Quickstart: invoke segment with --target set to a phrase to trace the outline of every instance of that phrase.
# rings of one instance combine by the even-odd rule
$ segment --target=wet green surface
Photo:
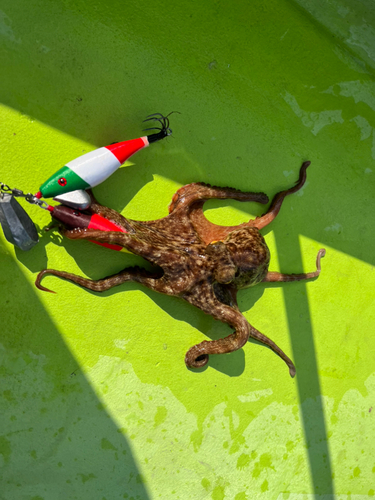
[[[84,242],[62,241],[56,232],[43,233],[50,216],[36,207],[25,207],[40,228],[41,241],[29,254],[15,250],[0,236],[0,309],[2,316],[0,379],[0,440],[1,494],[5,500],[191,498],[196,499],[355,500],[375,496],[374,405],[375,386],[374,309],[374,237],[373,233],[375,156],[374,9],[371,2],[340,1],[315,3],[310,1],[216,2],[168,4],[97,2],[2,2],[0,14],[0,64],[5,70],[0,82],[1,181],[33,193],[53,172],[82,153],[110,143],[141,136],[142,119],[152,112],[180,111],[171,117],[174,137],[138,153],[128,168],[123,168],[95,190],[98,199],[132,218],[151,219],[166,216],[168,203],[178,187],[188,182],[201,181],[272,194],[295,183],[302,160],[312,160],[305,188],[287,199],[276,221],[263,232],[271,251],[271,269],[286,272],[313,271],[317,249],[328,249],[318,281],[261,286],[240,293],[240,307],[250,322],[284,349],[295,361],[298,376],[292,381],[283,362],[265,347],[251,342],[234,354],[211,358],[208,368],[198,373],[185,369],[184,356],[189,347],[204,339],[228,336],[230,329],[184,303],[130,284],[98,295],[51,277],[44,281],[57,295],[39,293],[33,285],[37,272],[46,267],[68,270],[97,279],[141,260]],[[263,213],[257,204],[207,202],[207,216],[217,223],[234,224]]]

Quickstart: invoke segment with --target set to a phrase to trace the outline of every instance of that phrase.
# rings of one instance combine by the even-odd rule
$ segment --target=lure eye
[[[64,178],[62,177],[58,179],[58,183],[59,185],[64,187],[65,186],[67,185],[67,180]]]

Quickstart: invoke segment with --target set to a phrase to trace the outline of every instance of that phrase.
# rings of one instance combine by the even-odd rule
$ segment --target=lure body
[[[97,149],[73,160],[59,170],[41,185],[39,192],[34,196],[37,198],[55,198],[73,191],[82,191],[96,186],[104,181],[110,176],[131,156],[151,143],[159,141],[172,134],[172,130],[170,129],[168,115],[164,116],[158,112],[147,117],[145,121],[155,121],[159,122],[159,126],[150,128],[144,130],[156,130],[159,132],[136,139],[112,144],[108,146]],[[83,208],[81,204],[81,199],[76,205],[74,200],[69,200],[67,204],[75,208]],[[60,200],[64,203],[65,200]]]
[[[103,147],[85,154],[73,160],[60,169],[46,181],[42,184],[39,191],[36,195],[39,198],[53,198],[75,190],[85,190],[96,186],[112,175],[128,158],[141,149],[150,145],[147,136],[136,139],[122,142]]]

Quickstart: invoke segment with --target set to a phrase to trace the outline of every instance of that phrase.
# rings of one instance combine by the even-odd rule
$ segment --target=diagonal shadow
[[[0,422],[0,455],[2,492],[0,498],[58,498],[75,498],[83,500],[95,498],[121,499],[126,498],[145,500],[149,498],[142,475],[134,459],[128,442],[104,408],[40,301],[12,257],[5,253],[0,243],[0,270],[1,282],[0,309],[2,313],[2,329],[0,343],[0,399],[1,403]]]
[[[300,410],[309,460],[311,481],[315,495],[334,495],[334,485],[332,479],[332,469],[322,397],[312,325],[307,294],[307,283],[302,282],[283,283],[282,287],[293,355],[292,358],[295,364],[297,372],[296,379],[300,403]],[[281,248],[276,234],[276,242],[281,272],[285,273],[292,255],[294,272],[302,272],[302,258],[299,241],[296,235],[292,235],[288,249],[288,258],[284,248]],[[298,309],[296,305],[296,298],[298,294]]]

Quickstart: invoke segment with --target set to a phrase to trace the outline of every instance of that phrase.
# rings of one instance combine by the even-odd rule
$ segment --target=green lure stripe
[[[72,170],[68,167],[64,166],[45,182],[44,182],[40,188],[41,193],[44,198],[49,198],[66,193],[71,191],[80,190],[78,189],[84,190],[90,187],[90,185]]]

